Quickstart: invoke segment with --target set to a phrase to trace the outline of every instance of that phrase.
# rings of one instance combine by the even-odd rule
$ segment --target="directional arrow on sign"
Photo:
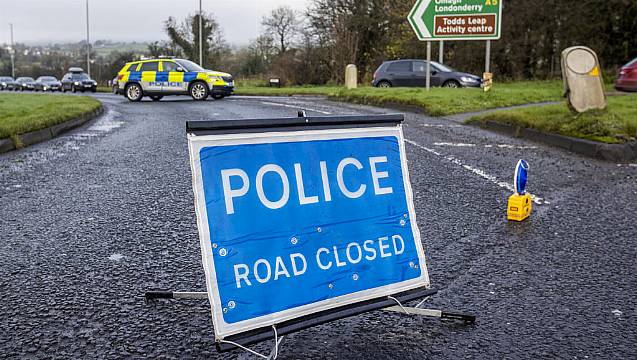
[[[424,15],[427,10],[429,6],[433,1],[431,0],[418,0],[410,12],[408,16],[408,20],[420,40],[427,40],[432,38],[432,36],[424,21]]]

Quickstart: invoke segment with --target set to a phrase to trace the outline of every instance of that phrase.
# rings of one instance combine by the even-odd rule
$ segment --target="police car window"
[[[136,69],[138,65],[139,64],[131,64],[128,68],[129,73],[131,71],[136,71]]]
[[[147,62],[142,64],[140,71],[158,71],[158,62],[156,61],[152,61],[154,62]]]
[[[172,62],[164,61],[162,64],[163,71],[166,72],[176,71],[178,66],[176,63]]]
[[[390,64],[387,70],[387,71],[394,72],[410,72],[411,70],[411,62],[403,61],[399,62],[395,62]]]

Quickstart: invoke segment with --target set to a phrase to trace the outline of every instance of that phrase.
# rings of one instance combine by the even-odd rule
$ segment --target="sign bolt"
[[[213,249],[215,249],[219,246],[215,243],[213,243],[212,246]]]
[[[406,222],[404,219],[401,219],[400,221],[400,225],[403,226],[405,226]]]
[[[406,219],[408,218],[408,214],[406,212],[403,217]]]
[[[295,245],[299,242],[298,241],[297,237],[292,237],[291,239],[291,243],[294,245]]]
[[[410,268],[415,268],[415,264],[413,261],[409,263]]]
[[[321,227],[318,227],[317,229],[317,233],[318,231],[319,233],[323,231],[322,230]]]
[[[231,300],[231,301],[228,302],[228,308],[233,309],[236,307],[236,303],[235,302]]]
[[[352,277],[353,280],[356,281],[359,279],[359,275],[357,274],[353,274]]]
[[[227,250],[225,248],[221,248],[219,251],[219,255],[223,257],[227,255]]]
[[[223,309],[223,313],[227,313],[228,312],[228,308],[224,307]]]
[[[328,288],[331,289],[335,288],[334,287],[334,286],[331,282],[329,285],[328,283]]]

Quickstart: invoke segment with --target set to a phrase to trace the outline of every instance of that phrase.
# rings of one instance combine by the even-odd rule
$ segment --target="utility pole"
[[[90,48],[89,27],[89,4],[88,0],[86,0],[86,38],[87,64],[87,73],[90,79],[91,74],[90,67]]]
[[[11,22],[9,25],[10,29],[11,45],[10,54],[11,62],[12,74],[12,78],[16,79],[15,78],[15,59],[14,61],[15,53],[14,43],[13,32],[13,25]]]
[[[203,66],[203,51],[202,30],[202,22],[203,24],[202,17],[203,13],[202,12],[202,0],[199,0],[199,64],[202,68]]]

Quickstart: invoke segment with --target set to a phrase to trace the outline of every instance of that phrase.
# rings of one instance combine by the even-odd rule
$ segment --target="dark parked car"
[[[386,61],[378,68],[374,74],[372,85],[378,87],[426,87],[426,61],[414,59],[408,60],[404,60]],[[452,88],[465,87],[480,87],[482,82],[481,78],[475,75],[459,72],[445,65],[431,61],[431,86],[439,86]]]
[[[15,80],[11,77],[0,77],[0,90],[15,90],[16,85]]]
[[[17,85],[16,90],[25,91],[25,90],[29,90],[31,91],[35,89],[35,81],[33,78],[29,77],[20,77],[16,79],[16,83]]]
[[[52,76],[42,76],[36,79],[35,90],[38,91],[61,91],[61,82]]]
[[[623,66],[620,70],[619,75],[615,83],[615,89],[622,91],[637,91],[637,58],[627,64]]]
[[[93,80],[80,68],[70,68],[68,73],[61,80],[63,92],[70,91],[75,92],[79,91],[83,92],[87,91],[96,92],[97,82]]]

